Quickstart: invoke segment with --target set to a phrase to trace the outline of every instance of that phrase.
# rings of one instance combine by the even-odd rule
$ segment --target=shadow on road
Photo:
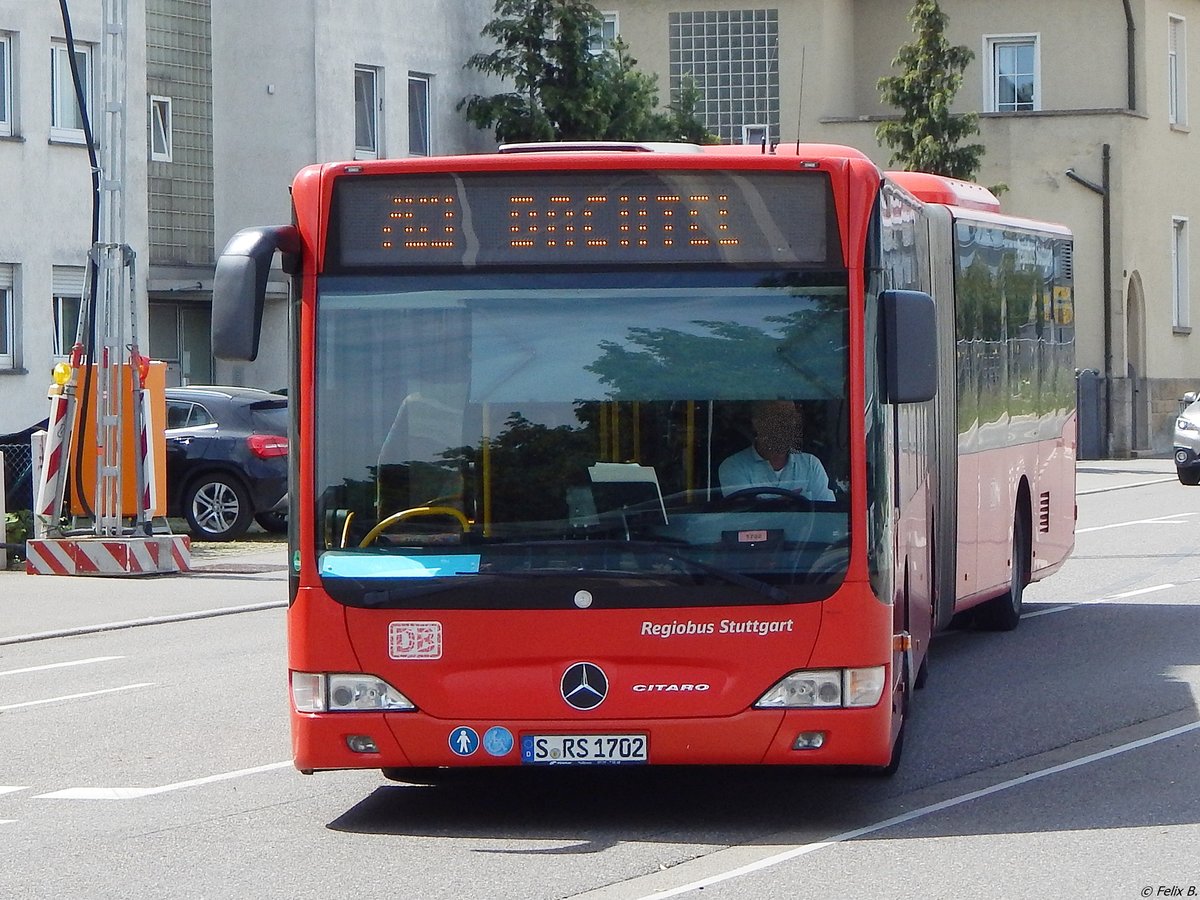
[[[803,827],[823,836],[858,827],[928,800],[905,801],[903,796],[969,776],[971,790],[1012,777],[1011,767],[1001,775],[988,770],[1055,750],[1079,758],[1072,745],[1171,715],[1197,718],[1195,698],[1200,691],[1200,608],[1178,603],[1097,604],[1026,620],[1015,633],[947,632],[934,641],[929,686],[918,694],[901,771],[891,779],[827,769],[724,768],[664,769],[656,768],[456,771],[445,783],[430,787],[383,785],[328,823],[331,830],[365,834],[572,841],[571,847],[532,852],[591,854],[620,841],[679,842],[725,846],[758,841]],[[1072,810],[1047,807],[1011,826],[1016,831],[1125,827],[1120,810],[1096,812],[1080,821]],[[1154,824],[1190,824],[1200,821],[1195,804],[1163,805]],[[1087,779],[1112,762],[1073,770]],[[1008,830],[1002,820],[981,829],[990,833]]]

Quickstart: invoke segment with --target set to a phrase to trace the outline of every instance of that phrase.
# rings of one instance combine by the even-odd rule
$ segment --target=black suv
[[[248,387],[191,386],[166,389],[167,422],[166,426],[168,515],[184,516],[195,539],[225,542],[243,536],[253,519],[269,532],[286,532],[287,501],[288,401],[284,396]]]

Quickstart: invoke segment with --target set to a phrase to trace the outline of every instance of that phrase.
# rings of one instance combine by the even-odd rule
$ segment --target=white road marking
[[[16,820],[0,819],[0,825],[16,823]]]
[[[19,674],[42,671],[53,669],[70,667],[115,660],[124,659],[124,656],[105,656],[92,658],[18,669],[4,671],[0,671],[0,676]]]
[[[290,759],[286,761],[199,778],[156,787],[144,788],[75,788],[37,795],[36,799],[117,800],[135,799],[252,775],[288,767],[294,765]]]
[[[1061,612],[1082,607],[1100,604],[1116,600],[1145,595],[1175,588],[1177,584],[1169,583],[1135,590],[1100,598],[1075,602],[1022,614],[1022,619],[1028,619]]]
[[[833,845],[852,840],[912,821],[1043,778],[1064,772],[1195,731],[1200,728],[1200,720],[1108,749],[1011,779],[983,789],[973,791],[819,841],[797,846],[746,865],[710,877],[644,896],[640,900],[659,900],[698,890],[762,870]]]
[[[0,706],[0,712],[17,709],[95,696],[156,685],[153,683],[138,683],[124,686],[93,691],[8,705]]]
[[[105,632],[159,624],[168,624],[287,607],[288,603],[284,600],[233,607],[218,608],[178,614],[151,617],[41,632],[13,635],[0,638],[0,646],[27,642]]]
[[[1159,524],[1176,525],[1187,524],[1180,519],[1197,515],[1197,513],[1187,512],[1165,516],[1110,524],[1076,529],[1076,535],[1116,528],[1148,524]]]
[[[1103,487],[1077,491],[1077,495],[1081,496],[1124,489],[1134,488],[1176,481],[1178,477],[1163,477],[1145,481],[1135,482]]]
[[[10,786],[0,785],[0,795],[21,791],[28,789],[24,786]]]

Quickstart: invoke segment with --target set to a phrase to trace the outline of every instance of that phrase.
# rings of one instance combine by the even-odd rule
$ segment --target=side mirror
[[[1189,391],[1184,394],[1182,398],[1182,402],[1184,405],[1188,405],[1197,400],[1200,396],[1197,392]]]
[[[883,331],[883,369],[888,400],[893,403],[914,403],[932,400],[937,394],[937,373],[936,307],[931,296],[923,292],[903,290],[885,290],[879,295],[881,324]]]
[[[217,358],[235,361],[253,361],[258,353],[267,281],[275,251],[280,250],[287,254],[298,254],[301,248],[298,231],[293,225],[244,229],[235,234],[229,241],[218,259],[214,276],[212,310],[212,352]]]

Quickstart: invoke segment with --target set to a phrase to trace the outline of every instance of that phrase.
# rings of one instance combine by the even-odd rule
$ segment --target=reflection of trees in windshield
[[[568,516],[566,488],[587,483],[587,467],[597,460],[597,442],[580,409],[581,428],[568,425],[552,427],[533,421],[515,409],[508,416],[501,431],[488,441],[486,450],[492,520],[497,522],[565,520]],[[445,451],[446,465],[457,472],[473,473],[472,484],[466,486],[468,497],[478,501],[471,505],[482,505],[483,443],[478,446],[466,446]]]
[[[845,367],[846,311],[842,297],[825,308],[810,308],[763,319],[776,327],[775,333],[737,322],[699,320],[691,323],[709,333],[697,334],[670,328],[649,329],[631,325],[623,344],[613,340],[601,342],[602,356],[585,368],[610,387],[613,399],[660,397],[703,397],[707,399],[745,399],[763,396],[826,398],[840,394]]]
[[[426,506],[448,507],[465,514],[484,535],[488,524],[552,523],[568,532],[595,517],[589,467],[599,462],[634,462],[653,469],[663,495],[680,501],[711,488],[716,466],[728,454],[744,448],[750,439],[744,400],[785,396],[806,402],[808,448],[833,460],[830,474],[840,478],[844,424],[847,328],[846,292],[840,287],[806,287],[785,283],[767,285],[768,291],[731,292],[722,297],[672,298],[641,317],[634,303],[622,328],[583,328],[574,343],[569,334],[536,343],[520,358],[523,374],[500,391],[485,378],[504,357],[506,330],[494,326],[495,311],[446,327],[420,326],[426,313],[442,323],[444,310],[407,309],[384,325],[375,318],[364,336],[355,331],[353,344],[396,332],[422,337],[412,345],[421,352],[391,354],[387,380],[393,392],[406,398],[397,410],[383,402],[362,430],[374,437],[357,452],[345,452],[343,464],[358,470],[329,471],[322,504],[338,522],[353,510],[347,545],[385,516]],[[452,516],[419,514],[388,530],[391,534],[460,536],[462,529]],[[341,525],[326,523],[327,540],[340,546]],[[492,337],[485,354],[470,352],[483,334]],[[676,302],[692,316],[666,314]],[[620,322],[612,307],[601,321]],[[321,418],[346,428],[345,418]],[[570,397],[582,388],[596,395]]]

